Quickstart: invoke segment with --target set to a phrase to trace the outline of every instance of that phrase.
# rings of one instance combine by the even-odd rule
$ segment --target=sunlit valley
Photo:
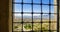
[[[13,29],[14,29],[14,31],[22,31],[22,28],[23,28],[23,31],[32,31],[32,27],[33,27],[33,31],[35,31],[35,32],[39,32],[40,30],[49,30],[50,29],[50,30],[55,30],[57,29],[56,26],[57,25],[56,23],[52,23],[50,24],[50,28],[49,28],[49,19],[48,19],[48,15],[43,15],[45,18],[44,17],[42,21],[43,23],[41,23],[41,15],[38,15],[37,16],[35,15],[33,16],[33,21],[34,23],[33,23],[33,26],[32,26],[32,23],[31,22],[32,22],[32,16],[31,15],[30,16],[25,15],[23,16],[23,22],[25,22],[25,23],[23,23],[23,27],[22,27],[22,23],[21,22],[22,22],[22,16],[14,16],[14,22],[16,22],[16,23],[13,23]],[[45,20],[44,22],[43,20]],[[46,32],[48,32],[48,31],[46,31]],[[42,31],[45,32],[45,31]],[[45,17],[45,16],[47,16]],[[46,17],[47,17],[47,18]],[[54,21],[53,21],[54,22]],[[56,21],[55,22],[56,22]],[[19,22],[19,23],[18,22]],[[41,26],[42,25],[42,26]],[[42,27],[42,28],[41,28]]]

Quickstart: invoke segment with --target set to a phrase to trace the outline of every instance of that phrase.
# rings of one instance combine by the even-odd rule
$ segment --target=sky
[[[32,6],[31,8],[32,5],[29,4],[23,4],[23,12],[32,12]],[[14,4],[14,12],[21,12],[22,11],[21,7],[22,9],[22,5],[21,4]],[[41,12],[41,5],[33,5],[33,10],[33,12]],[[49,13],[49,6],[48,5],[42,5],[42,12],[45,13]],[[44,4],[49,4],[49,0],[42,0],[42,3]],[[32,3],[31,1],[33,0],[27,0],[23,0],[23,1],[25,3]],[[41,0],[34,0],[33,1],[34,4],[35,3],[41,3]],[[51,6],[51,13],[54,13],[54,6]],[[22,0],[15,0],[14,2],[18,3],[17,2],[21,3],[22,1]],[[55,3],[54,2],[54,0],[51,0],[51,4]],[[16,13],[16,15],[17,15],[17,14]],[[19,14],[18,13],[18,15],[19,15]]]

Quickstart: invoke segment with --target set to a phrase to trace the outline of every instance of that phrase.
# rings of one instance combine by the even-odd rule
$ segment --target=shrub
[[[32,25],[31,24],[28,24],[24,25],[24,28],[27,29],[31,29],[32,27]]]

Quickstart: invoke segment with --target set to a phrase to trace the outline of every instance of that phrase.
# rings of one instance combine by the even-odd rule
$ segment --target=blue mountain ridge
[[[44,15],[43,14],[42,19],[48,19],[50,17],[48,15]],[[42,17],[40,16],[33,16],[33,18],[40,19]],[[23,16],[23,18],[32,18],[32,16]],[[17,18],[21,18],[21,16],[14,16]],[[51,18],[52,20],[54,17],[54,15],[52,15]]]

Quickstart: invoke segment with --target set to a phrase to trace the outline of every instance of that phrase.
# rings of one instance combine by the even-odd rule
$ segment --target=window
[[[58,28],[57,24],[58,25],[57,17],[58,19],[57,14],[58,16],[57,8],[58,4],[57,6],[57,0],[14,0],[12,1],[13,5],[13,11],[12,12],[13,16],[12,25],[12,31],[15,32],[57,32],[58,30],[57,26]]]

